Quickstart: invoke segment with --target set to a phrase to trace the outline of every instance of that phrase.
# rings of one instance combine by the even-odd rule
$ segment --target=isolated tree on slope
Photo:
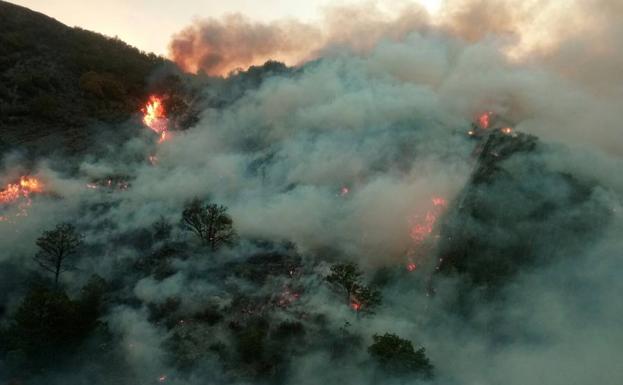
[[[358,287],[362,274],[354,263],[341,263],[331,266],[331,274],[325,278],[330,283],[342,289],[346,296],[347,303],[350,303],[351,297]]]
[[[209,245],[214,252],[224,245],[230,245],[234,243],[236,239],[236,233],[233,227],[233,220],[227,213],[227,207],[211,203],[204,204],[198,199],[193,199],[185,208],[182,215],[182,223],[186,229],[195,233],[203,243]]]
[[[382,300],[382,296],[380,291],[372,287],[367,286],[359,284],[361,285],[357,285],[352,295],[350,306],[359,313],[370,314],[374,314],[377,307],[381,305]]]
[[[425,354],[424,348],[415,350],[411,341],[401,338],[393,334],[387,333],[383,335],[373,335],[374,343],[368,349],[370,356],[374,359],[381,369],[388,374],[401,376],[406,375],[412,375],[430,379],[433,375],[433,366]]]
[[[332,266],[330,275],[326,277],[326,280],[341,291],[346,295],[346,303],[354,310],[358,313],[362,312],[364,313],[373,314],[375,308],[381,304],[382,298],[380,291],[374,288],[364,285],[361,281],[362,273],[354,263],[340,263]]]
[[[71,268],[67,263],[67,259],[74,255],[82,243],[82,235],[78,233],[73,225],[67,223],[63,223],[56,226],[54,230],[46,231],[36,241],[39,250],[34,258],[41,268],[54,274],[54,282],[57,287],[61,272]]]

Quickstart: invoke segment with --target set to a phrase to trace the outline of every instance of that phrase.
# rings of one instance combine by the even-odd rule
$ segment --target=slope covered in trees
[[[19,146],[36,147],[50,141],[78,150],[83,150],[94,138],[93,133],[83,130],[87,125],[99,122],[117,123],[126,119],[140,108],[146,95],[149,78],[156,69],[166,65],[166,60],[153,54],[146,54],[116,38],[112,38],[78,28],[71,28],[47,16],[0,0],[0,129],[2,133],[2,141],[0,150]]]
[[[524,269],[547,264],[587,245],[604,229],[610,219],[610,214],[607,207],[594,204],[593,199],[600,187],[591,182],[578,179],[570,174],[550,171],[544,165],[542,157],[549,149],[538,141],[536,137],[522,133],[506,133],[496,130],[483,139],[475,149],[476,162],[470,179],[452,206],[445,219],[438,251],[440,262],[438,268],[443,274],[460,273],[476,285],[496,289],[509,282]]]

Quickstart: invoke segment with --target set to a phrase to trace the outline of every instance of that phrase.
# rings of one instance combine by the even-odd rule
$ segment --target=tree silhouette
[[[373,314],[375,308],[381,304],[382,299],[380,291],[374,288],[367,286],[361,282],[362,273],[358,268],[356,264],[348,262],[336,264],[331,267],[331,274],[325,279],[345,294],[346,303],[359,314],[360,313]]]
[[[410,374],[428,378],[432,377],[434,368],[425,354],[425,349],[421,348],[416,351],[411,341],[401,338],[394,334],[387,333],[381,336],[379,335],[373,335],[374,343],[367,349],[370,355],[385,372],[396,375],[405,375]]]
[[[359,313],[370,314],[374,314],[377,307],[381,304],[382,300],[382,296],[380,291],[374,288],[365,285],[357,284],[352,294],[350,301],[351,307]]]
[[[172,225],[168,222],[164,216],[160,216],[160,217],[152,226],[153,231],[153,235],[156,240],[165,240],[169,239],[172,231]]]
[[[347,303],[350,303],[353,294],[359,285],[359,282],[362,275],[356,264],[348,262],[350,263],[341,263],[331,266],[331,274],[325,279],[330,283],[336,286],[344,291],[346,295],[346,299]]]
[[[76,252],[82,243],[82,236],[78,233],[73,225],[67,223],[63,223],[56,226],[54,230],[46,231],[37,239],[36,243],[39,248],[38,252],[34,258],[40,267],[54,274],[54,278],[55,286],[57,286],[59,278],[61,272],[67,270],[70,266],[67,265],[66,260]]]
[[[227,207],[211,203],[204,204],[198,199],[193,199],[185,208],[182,215],[182,223],[186,229],[195,233],[203,243],[209,245],[214,252],[224,245],[230,245],[234,243],[236,239],[236,233],[233,227],[233,223],[232,219],[227,213]]]

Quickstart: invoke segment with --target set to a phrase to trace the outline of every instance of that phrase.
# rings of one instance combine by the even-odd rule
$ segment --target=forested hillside
[[[155,70],[166,65],[166,60],[153,54],[146,54],[116,38],[108,37],[78,28],[71,28],[49,17],[0,0],[0,129],[2,141],[0,146],[14,148],[22,146],[31,149],[37,149],[50,142],[76,150],[83,150],[88,146],[93,134],[84,128],[95,123],[119,123],[138,111],[146,97],[150,77]]]

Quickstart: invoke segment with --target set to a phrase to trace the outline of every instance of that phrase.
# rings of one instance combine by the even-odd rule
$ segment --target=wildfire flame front
[[[143,114],[143,123],[152,130],[161,136],[161,138],[165,138],[168,127],[168,121],[162,98],[152,95],[142,110]]]

